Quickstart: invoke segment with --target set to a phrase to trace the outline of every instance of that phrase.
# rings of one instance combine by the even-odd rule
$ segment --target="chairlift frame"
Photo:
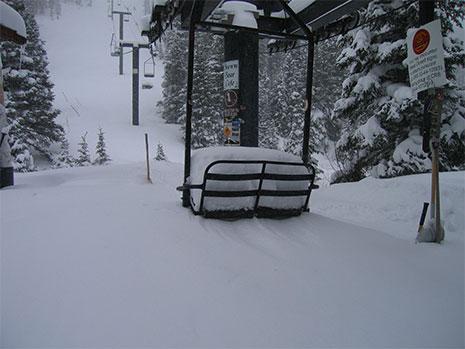
[[[251,32],[268,37],[290,39],[298,39],[307,41],[308,48],[307,53],[306,104],[304,120],[304,131],[302,149],[302,160],[304,165],[311,167],[309,163],[309,142],[311,114],[314,55],[314,38],[313,33],[302,21],[287,4],[284,0],[278,0],[283,8],[297,23],[305,35],[291,34],[267,30],[255,29],[213,22],[201,21],[201,11],[205,0],[194,2],[189,25],[188,61],[187,84],[186,121],[185,132],[184,182],[182,189],[183,193],[182,198],[183,206],[193,209],[190,197],[190,188],[188,182],[191,170],[191,150],[192,128],[192,104],[194,72],[195,34],[197,28],[207,29],[217,28],[222,29],[241,30]],[[309,188],[310,192],[313,185],[313,180]]]
[[[306,205],[300,209],[298,214],[307,210],[311,190],[317,188],[314,183],[315,170],[309,163],[309,147],[311,116],[314,55],[314,48],[315,42],[321,35],[325,36],[329,30],[334,30],[331,26],[336,27],[341,24],[333,22],[349,12],[335,14],[335,9],[343,10],[344,6],[352,6],[353,1],[346,1],[340,6],[328,5],[335,7],[328,9],[320,9],[323,14],[327,14],[331,19],[319,26],[319,31],[312,31],[307,25],[289,6],[285,0],[276,0],[268,2],[281,6],[290,20],[286,25],[293,28],[288,31],[282,28],[267,26],[256,29],[209,21],[205,14],[214,9],[221,1],[192,0],[183,2],[186,7],[181,8],[182,16],[188,24],[189,33],[188,50],[187,88],[185,134],[184,177],[184,184],[176,189],[183,192],[182,201],[183,207],[190,207],[194,213],[212,217],[224,217],[225,212],[217,212],[217,215],[203,211],[203,204],[199,212],[195,210],[191,202],[190,189],[202,189],[202,198],[210,194],[206,190],[206,182],[212,176],[207,172],[213,163],[208,166],[204,176],[203,184],[191,184],[188,180],[190,176],[191,168],[192,113],[193,105],[192,97],[193,93],[195,34],[196,30],[210,31],[221,35],[226,30],[235,30],[256,33],[262,38],[269,38],[287,40],[303,40],[307,42],[307,52],[306,93],[303,138],[302,147],[302,165],[306,166],[313,176],[310,180]],[[161,26],[163,16],[162,9],[155,8],[152,16],[154,24],[147,35],[154,41],[162,35]],[[227,175],[221,175],[215,180],[233,180]],[[247,215],[243,212],[231,212],[240,218]],[[230,193],[214,193],[220,195],[233,195]],[[256,206],[252,215],[258,215]],[[281,212],[286,216],[292,215],[288,212]],[[237,197],[247,194],[238,192]],[[242,181],[250,175],[243,175]],[[254,192],[258,199],[260,194]],[[276,197],[281,195],[278,193],[274,193]],[[171,19],[177,14],[171,14]],[[262,159],[265,168],[266,161]],[[347,27],[344,23],[342,30]],[[264,177],[258,178],[262,182]],[[280,212],[273,212],[274,216]],[[270,19],[269,24],[274,20]],[[294,178],[289,180],[298,180]]]

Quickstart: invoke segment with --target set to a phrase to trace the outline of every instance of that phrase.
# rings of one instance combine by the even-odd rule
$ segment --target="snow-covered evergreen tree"
[[[259,56],[259,146],[264,148],[277,149],[278,147],[278,133],[277,128],[278,126],[273,117],[272,111],[274,107],[273,103],[274,101],[273,95],[277,80],[279,76],[280,66],[280,59],[282,58],[282,54],[277,53],[272,55],[264,53],[268,50],[268,40],[260,40],[259,45],[259,50],[261,53]]]
[[[78,152],[78,157],[76,160],[76,165],[79,166],[87,166],[91,165],[91,162],[89,149],[88,144],[86,139],[87,135],[87,131],[82,137],[81,135],[81,142],[77,144],[79,145]]]
[[[192,135],[192,147],[197,148],[217,144],[222,141],[223,101],[222,68],[223,58],[223,38],[206,33],[196,33],[195,56],[193,100]],[[165,47],[162,56],[165,68],[162,85],[163,100],[157,105],[161,108],[162,117],[169,123],[184,124],[185,114],[187,76],[187,50],[188,46],[187,35],[185,31],[177,31],[176,26],[180,24],[175,22],[173,30],[167,30],[164,42]]]
[[[65,168],[72,167],[75,165],[76,161],[71,155],[69,151],[69,144],[68,139],[64,138],[61,143],[59,152],[53,154],[52,159],[52,167],[55,168]]]
[[[104,137],[104,133],[102,129],[103,128],[99,128],[98,135],[98,140],[96,146],[96,157],[94,161],[94,164],[103,165],[107,163],[111,160],[108,154],[107,153],[105,141]]]
[[[312,103],[315,111],[314,116],[318,115],[317,111],[321,111],[321,130],[323,133],[322,142],[324,147],[328,146],[328,142],[336,141],[339,138],[341,126],[338,119],[332,119],[332,112],[335,100],[339,99],[342,90],[341,86],[345,72],[336,65],[336,60],[339,55],[341,50],[338,46],[334,37],[317,43],[315,47],[313,77],[313,94]]]
[[[223,111],[224,107],[223,84],[223,66],[224,56],[223,41],[222,37],[217,36],[207,33],[199,33],[196,48],[196,53],[194,69],[193,111],[192,124],[192,147],[197,148],[214,145],[222,144],[223,138]]]
[[[264,108],[260,113],[260,119],[261,143],[266,147],[272,147],[301,156],[302,148],[305,112],[307,60],[307,49],[295,49],[285,52],[275,53],[268,57],[268,61],[262,62],[267,66],[265,76],[260,75],[260,80],[265,82],[260,85],[260,106]],[[321,142],[322,133],[319,120],[315,119],[315,109],[313,109],[310,136],[309,152],[310,156],[315,152]],[[311,162],[316,165],[316,161],[312,157]]]
[[[361,15],[367,24],[350,32],[344,36],[341,42],[345,47],[338,59],[339,67],[348,69],[349,75],[343,82],[342,98],[335,103],[333,118],[343,121],[344,125],[343,133],[337,145],[336,154],[341,168],[334,181],[348,181],[359,180],[370,173],[375,176],[386,177],[428,171],[432,165],[429,156],[422,151],[421,125],[422,121],[423,105],[414,95],[409,85],[407,66],[402,63],[406,58],[406,30],[418,24],[418,3],[406,0],[394,1],[374,0]],[[442,120],[442,168],[446,170],[457,168],[464,168],[465,114],[463,93],[458,90],[455,84],[453,66],[464,61],[463,44],[450,36],[453,22],[460,26],[460,18],[464,17],[463,3],[456,1],[449,1],[445,16],[443,11],[437,11],[441,17],[446,55],[446,71],[449,82],[446,91]],[[394,13],[390,12],[405,5]]]
[[[184,120],[185,114],[187,74],[187,56],[188,40],[186,32],[176,29],[180,22],[176,22],[171,30],[167,30],[163,39],[164,47],[162,58],[164,62],[164,72],[162,86],[162,94],[163,98],[158,105],[161,109],[161,114],[164,120],[168,123],[175,123],[180,124]]]
[[[44,44],[39,35],[39,29],[34,17],[26,7],[23,0],[5,0],[6,3],[16,9],[24,18],[26,25],[28,41],[23,50],[16,45],[8,42],[2,43],[2,59],[4,67],[4,72],[7,114],[10,125],[10,143],[15,161],[14,166],[17,171],[25,171],[34,169],[32,156],[33,152],[38,152],[50,159],[51,155],[49,148],[52,143],[59,142],[63,139],[63,128],[56,123],[56,118],[60,112],[53,107],[54,96],[52,90],[53,86],[49,78],[48,64]]]
[[[155,160],[160,161],[168,160],[167,159],[166,154],[165,154],[163,146],[161,143],[158,143],[156,153]]]

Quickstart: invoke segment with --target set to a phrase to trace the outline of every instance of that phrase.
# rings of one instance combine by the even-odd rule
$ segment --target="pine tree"
[[[167,158],[164,151],[163,145],[160,143],[157,144],[157,149],[156,153],[155,160],[159,161],[163,161],[168,159]]]
[[[193,111],[192,122],[192,147],[197,148],[221,144],[223,140],[223,110],[224,106],[223,87],[223,63],[224,57],[223,40],[220,36],[215,36],[209,33],[199,33],[196,48],[196,54],[194,68]]]
[[[276,81],[279,75],[280,67],[280,60],[283,55],[277,53],[272,55],[266,54],[268,42],[267,40],[260,40],[259,45],[259,50],[262,54],[259,55],[259,145],[264,148],[277,149],[278,145],[278,137],[277,124],[274,119],[272,111],[274,106],[273,103],[274,90],[276,85]]]
[[[296,49],[286,52],[275,53],[270,58],[272,62],[268,62],[269,69],[267,70],[270,75],[269,80],[270,87],[260,93],[269,94],[268,101],[267,111],[265,114],[261,113],[263,120],[261,121],[262,125],[272,125],[267,127],[262,127],[264,139],[268,139],[268,144],[272,144],[274,138],[277,149],[295,154],[302,157],[302,149],[305,113],[304,111],[306,95],[307,52],[305,48],[303,49]],[[319,120],[312,119],[310,134],[309,153],[311,155],[315,153],[321,142],[321,133]],[[312,156],[310,162],[316,165],[316,161]],[[314,108],[312,111],[312,118],[315,114]]]
[[[181,124],[184,119],[185,113],[187,75],[187,49],[188,45],[186,32],[175,29],[181,24],[176,21],[172,30],[167,30],[163,41],[165,48],[162,57],[164,64],[164,72],[162,86],[162,93],[163,99],[157,104],[161,109],[161,114],[164,120],[168,123],[172,123]]]
[[[409,84],[407,67],[403,63],[406,57],[406,30],[418,23],[418,3],[405,0],[395,2],[379,0],[371,2],[366,10],[362,12],[361,17],[367,24],[346,34],[341,41],[344,48],[338,59],[339,67],[349,70],[349,77],[344,80],[342,96],[334,105],[333,118],[343,121],[343,132],[335,150],[341,169],[334,180],[338,181],[349,181],[358,180],[369,174],[382,177],[387,177],[428,171],[432,165],[429,156],[422,151],[421,129],[423,108],[422,102],[415,98]],[[441,142],[443,146],[441,150],[443,160],[441,165],[443,169],[465,168],[462,152],[458,155],[455,149],[464,149],[465,134],[464,125],[465,109],[463,93],[459,92],[454,81],[454,65],[463,64],[464,56],[463,43],[450,36],[452,24],[461,25],[460,19],[464,17],[463,5],[458,2],[450,1],[446,10],[437,11],[441,18],[446,55],[446,73],[450,82],[445,91],[446,96],[443,111]],[[401,4],[405,6],[397,10]]]
[[[55,168],[65,168],[72,167],[75,165],[76,161],[71,155],[69,151],[69,144],[68,139],[64,138],[61,143],[59,152],[53,155],[52,160],[52,167]]]
[[[77,144],[79,145],[78,152],[78,157],[76,160],[76,165],[79,166],[87,166],[91,165],[91,161],[90,156],[88,144],[86,139],[87,135],[87,131],[82,137],[81,135],[81,142]]]
[[[196,33],[194,76],[192,130],[192,146],[196,148],[218,144],[222,142],[223,104],[222,66],[223,62],[223,38],[206,33]],[[174,30],[167,30],[165,38],[165,49],[161,56],[164,61],[165,70],[162,85],[162,91],[163,99],[157,104],[161,109],[161,113],[166,122],[180,124],[184,127],[187,77],[187,49],[188,45],[186,32],[177,30],[178,23],[174,23]]]
[[[336,37],[319,42],[315,46],[314,64],[313,75],[313,95],[312,102],[314,110],[322,112],[321,129],[323,133],[321,139],[323,148],[327,148],[329,142],[333,142],[339,139],[341,126],[338,119],[332,119],[332,112],[335,100],[339,99],[342,90],[341,86],[345,72],[336,65],[336,60],[342,50],[338,47]]]
[[[104,133],[102,129],[103,128],[99,128],[98,137],[98,141],[96,145],[96,160],[95,158],[94,164],[103,165],[107,163],[111,160],[107,153],[106,148],[105,140],[104,137]]]
[[[60,112],[53,107],[54,96],[52,90],[53,86],[49,78],[48,64],[44,44],[39,35],[39,29],[34,17],[26,8],[23,0],[6,0],[5,2],[17,10],[25,20],[28,39],[23,51],[17,45],[7,42],[2,43],[2,60],[4,64],[4,71],[7,117],[10,124],[10,144],[15,161],[14,166],[16,170],[26,171],[34,169],[33,164],[32,154],[39,153],[51,160],[50,145],[55,142],[60,142],[63,138],[63,128],[56,123],[56,118]]]

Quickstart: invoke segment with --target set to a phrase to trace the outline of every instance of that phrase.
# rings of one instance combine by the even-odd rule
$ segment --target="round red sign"
[[[428,47],[431,39],[428,31],[424,29],[419,29],[415,34],[413,38],[413,51],[418,55],[424,52]]]

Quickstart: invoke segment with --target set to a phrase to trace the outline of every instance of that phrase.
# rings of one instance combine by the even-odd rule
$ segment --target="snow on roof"
[[[24,44],[27,37],[25,23],[23,19],[20,14],[11,7],[6,4],[2,1],[0,1],[0,40],[12,40],[20,44]]]
[[[254,4],[243,1],[233,0],[235,1],[229,1],[222,4],[221,9],[234,14],[232,25],[256,29],[258,28],[257,22],[254,16],[254,13],[258,13],[257,7]]]

